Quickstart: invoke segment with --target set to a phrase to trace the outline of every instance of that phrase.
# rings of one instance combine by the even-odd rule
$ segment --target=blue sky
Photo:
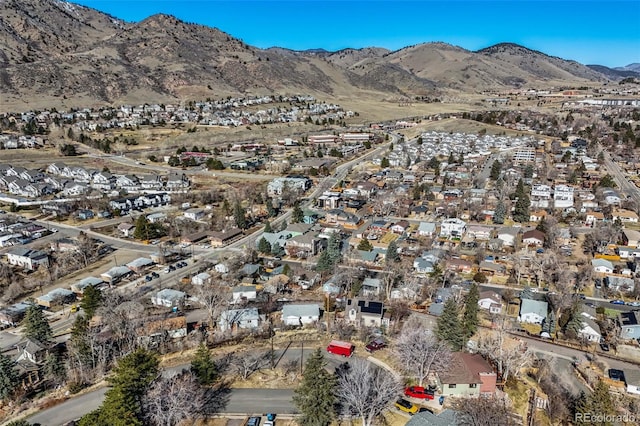
[[[395,50],[409,45],[433,41],[442,41],[474,51],[500,42],[513,42],[552,55],[575,60],[585,64],[599,64],[614,67],[640,61],[640,1],[579,1],[517,0],[481,1],[477,0],[421,1],[374,1],[314,0],[301,1],[249,0],[75,0],[80,4],[92,7],[130,22],[136,22],[156,13],[171,14],[185,21],[216,27],[251,45],[262,48],[277,46],[298,50],[316,48],[331,50],[377,46]]]

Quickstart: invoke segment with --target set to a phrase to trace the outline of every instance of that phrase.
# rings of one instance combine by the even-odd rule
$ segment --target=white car
[[[51,231],[53,233],[57,233],[58,231],[58,229],[56,228],[51,228],[50,232]]]

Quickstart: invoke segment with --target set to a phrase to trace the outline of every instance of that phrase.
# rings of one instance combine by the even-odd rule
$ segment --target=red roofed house
[[[490,364],[479,354],[474,354],[459,352],[454,352],[448,370],[438,374],[438,380],[443,396],[478,396],[490,395],[495,393],[496,387],[497,375]]]

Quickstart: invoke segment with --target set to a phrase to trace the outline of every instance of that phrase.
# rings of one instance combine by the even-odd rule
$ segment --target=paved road
[[[627,195],[631,197],[639,206],[640,204],[640,189],[628,180],[626,176],[616,162],[612,161],[610,154],[604,149],[604,164],[610,174],[611,174],[619,188]]]
[[[97,409],[102,403],[107,387],[70,399],[63,403],[42,411],[28,418],[29,423],[39,423],[45,426],[59,426],[81,417],[85,414]]]

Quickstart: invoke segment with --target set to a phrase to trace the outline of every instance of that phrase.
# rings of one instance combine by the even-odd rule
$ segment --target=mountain
[[[614,68],[615,70],[624,71],[629,71],[640,72],[640,63],[633,63],[622,67],[618,67]]]
[[[605,75],[575,62],[553,57],[513,44],[500,44],[475,52],[443,43],[425,43],[393,51],[381,48],[345,49],[335,52],[318,49],[296,51],[278,47],[259,49],[215,28],[183,22],[170,15],[157,14],[136,23],[128,23],[93,9],[58,0],[0,0],[0,95],[6,105],[42,103],[59,104],[64,98],[77,105],[128,102],[153,102],[169,99],[200,98],[252,93],[309,93],[324,97],[354,97],[365,94],[379,97],[433,95],[454,91],[467,92],[534,85],[563,85],[606,80]]]
[[[628,69],[623,69],[627,67],[610,68],[605,66],[599,65],[586,65],[591,69],[604,75],[608,78],[612,80],[620,80],[626,78],[640,78],[640,71],[635,71]]]

